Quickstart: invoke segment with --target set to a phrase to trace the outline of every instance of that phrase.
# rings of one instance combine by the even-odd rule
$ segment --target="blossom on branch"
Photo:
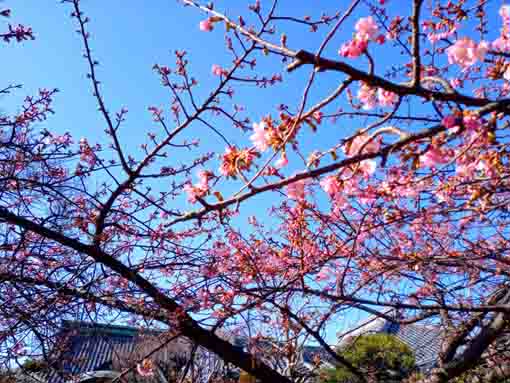
[[[369,17],[360,18],[355,25],[356,34],[354,38],[360,41],[376,40],[379,29],[372,16],[367,16]]]
[[[451,64],[457,64],[465,69],[473,65],[478,61],[483,61],[484,58],[489,48],[488,42],[482,41],[477,44],[472,40],[468,38],[462,38],[457,40],[454,44],[446,49],[448,57],[448,62]]]
[[[154,375],[154,363],[149,359],[144,359],[141,363],[136,364],[136,370],[140,376],[145,377],[150,377]]]
[[[420,156],[420,162],[423,166],[428,167],[435,167],[438,165],[445,164],[449,162],[448,157],[444,151],[437,147],[431,146],[424,154]]]
[[[301,202],[305,200],[305,194],[306,190],[305,187],[307,183],[306,180],[300,180],[290,183],[292,184],[287,185],[286,190],[287,196],[288,198],[296,201]]]
[[[214,28],[214,26],[212,22],[208,19],[200,22],[199,25],[200,30],[204,32],[211,32]]]
[[[259,152],[263,152],[268,149],[269,145],[269,139],[270,137],[268,132],[266,129],[266,125],[263,121],[259,123],[253,123],[253,129],[254,133],[250,137],[250,139]]]

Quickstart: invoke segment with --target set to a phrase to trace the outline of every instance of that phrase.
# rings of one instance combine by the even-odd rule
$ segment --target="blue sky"
[[[82,2],[82,8],[91,19],[89,30],[92,35],[91,42],[95,57],[100,61],[99,76],[103,83],[105,97],[111,109],[116,110],[125,105],[130,111],[128,125],[137,126],[151,121],[146,109],[148,105],[164,105],[169,99],[166,91],[159,86],[159,81],[150,68],[156,63],[173,65],[174,60],[172,52],[177,49],[189,51],[194,75],[201,82],[201,89],[205,90],[217,81],[210,73],[211,64],[228,65],[228,57],[224,53],[223,33],[219,30],[212,33],[199,33],[198,23],[205,17],[194,9],[183,7],[174,1],[137,2],[88,0]],[[13,7],[13,22],[21,22],[31,26],[35,30],[36,40],[19,46],[12,44],[3,52],[8,64],[0,75],[1,83],[16,81],[24,84],[25,92],[29,93],[40,87],[58,87],[62,92],[55,100],[56,115],[50,120],[51,129],[68,130],[77,135],[83,134],[102,137],[101,122],[85,76],[86,70],[85,61],[81,58],[82,46],[78,35],[74,33],[77,24],[69,17],[71,6],[61,4],[56,0],[25,0],[20,2],[8,1],[3,4]],[[268,92],[262,92],[248,103],[255,118],[281,102],[289,103],[300,94],[293,84],[293,93],[270,90],[271,98],[267,98]],[[224,8],[231,14],[238,14],[240,10],[231,5],[247,2],[225,1],[226,7],[217,6],[218,10]],[[301,10],[293,4],[291,11],[296,14],[319,13],[312,7]],[[126,129],[123,139],[127,145],[136,137],[130,129]],[[314,46],[308,37],[299,41],[310,48]],[[297,37],[310,36],[302,33]]]

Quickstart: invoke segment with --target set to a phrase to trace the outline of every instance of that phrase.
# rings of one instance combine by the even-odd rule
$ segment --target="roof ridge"
[[[77,330],[80,332],[87,332],[85,333],[94,332],[108,334],[119,335],[134,336],[140,333],[156,333],[163,332],[163,330],[159,330],[149,329],[141,327],[136,327],[123,325],[103,323],[83,321],[77,320],[63,320],[61,328],[65,331],[68,330]]]

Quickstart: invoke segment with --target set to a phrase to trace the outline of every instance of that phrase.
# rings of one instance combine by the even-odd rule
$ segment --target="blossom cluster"
[[[284,167],[288,164],[288,158],[284,147],[280,148],[283,144],[292,140],[296,135],[300,125],[295,123],[295,119],[283,114],[280,116],[281,122],[279,125],[270,118],[263,119],[260,123],[253,123],[253,133],[250,138],[256,150],[261,153],[266,151],[268,148],[272,148],[276,151],[281,149],[282,150],[280,158],[274,164],[276,169],[280,169]],[[322,120],[322,113],[316,112],[309,118],[305,118],[304,121],[314,127],[315,123],[320,124]]]
[[[32,28],[23,26],[22,24],[15,26],[9,25],[8,29],[9,28],[8,32],[1,34],[0,35],[3,39],[7,43],[14,39],[18,42],[22,42],[26,40],[33,40],[34,36]]]
[[[188,201],[192,203],[196,203],[199,198],[206,196],[209,192],[209,182],[212,176],[213,176],[211,172],[203,170],[200,170],[198,173],[199,182],[193,185],[189,182],[184,185],[184,190],[188,196]]]
[[[446,49],[448,57],[448,62],[451,64],[457,64],[465,69],[473,65],[478,61],[483,61],[486,54],[489,49],[489,45],[486,41],[482,41],[477,44],[472,39],[468,38],[462,38],[457,40],[454,44]]]
[[[503,23],[503,27],[500,32],[500,36],[492,42],[492,48],[497,51],[505,53],[510,53],[510,5],[503,5],[500,9],[499,13],[502,19]]]
[[[221,164],[219,170],[220,174],[226,177],[234,177],[242,171],[248,170],[251,168],[253,161],[257,154],[253,149],[239,149],[234,146],[228,146],[222,156]]]
[[[483,62],[486,55],[490,48],[497,52],[508,53],[510,52],[510,5],[503,5],[500,9],[499,13],[503,22],[503,26],[500,32],[500,36],[491,43],[482,40],[478,43],[467,37],[463,37],[456,40],[451,46],[446,49],[449,64],[457,64],[465,70],[479,61]],[[510,73],[507,68],[504,74],[505,79],[510,79]]]
[[[487,122],[475,113],[466,111],[459,115],[452,114],[445,116],[442,120],[442,124],[447,130],[449,135],[456,135],[462,133],[465,142],[469,147],[471,152],[480,145],[484,146],[488,143]],[[424,167],[433,168],[453,162],[455,162],[457,167],[456,174],[466,174],[469,167],[469,173],[472,177],[475,168],[481,169],[486,167],[478,161],[474,161],[466,168],[466,158],[465,148],[461,147],[456,150],[445,148],[436,143],[432,143],[420,157],[420,165]]]
[[[356,32],[353,39],[343,44],[339,51],[340,55],[345,57],[352,58],[358,57],[365,52],[370,41],[376,42],[380,44],[385,43],[385,36],[379,33],[379,28],[372,16],[367,16],[369,17],[360,18],[355,25]]]
[[[390,107],[394,106],[397,102],[399,97],[396,93],[380,88],[371,87],[371,86],[363,82],[362,82],[358,91],[357,97],[362,104],[362,108],[365,110],[369,110],[374,108],[378,105],[384,107]]]

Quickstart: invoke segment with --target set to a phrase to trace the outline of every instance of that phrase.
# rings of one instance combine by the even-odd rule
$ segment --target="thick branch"
[[[189,213],[182,217],[176,219],[169,224],[174,225],[178,223],[200,218],[213,211],[220,211],[232,205],[238,205],[242,202],[258,194],[269,191],[281,189],[285,186],[300,180],[318,177],[331,172],[360,162],[367,159],[374,159],[379,157],[384,160],[391,154],[414,142],[424,139],[432,137],[446,130],[443,125],[438,125],[414,134],[409,135],[392,144],[386,146],[377,152],[363,153],[356,155],[317,169],[306,171],[273,183],[267,184],[261,187],[252,187],[250,191],[235,196],[215,204],[211,204],[207,207]],[[498,111],[503,110],[507,111],[510,104],[510,99],[488,103],[477,110],[478,115],[482,116],[494,111]]]
[[[149,296],[163,309],[177,318],[179,329],[183,335],[189,338],[205,348],[217,354],[226,362],[231,363],[244,370],[266,383],[291,383],[288,379],[282,376],[261,361],[254,363],[255,358],[251,355],[236,348],[210,331],[204,329],[183,310],[178,303],[164,294],[155,286],[141,275],[96,247],[84,244],[79,241],[44,227],[23,217],[17,216],[4,208],[0,207],[0,220],[18,226],[86,255],[91,257],[96,261],[106,266],[128,280],[135,284]]]
[[[507,327],[508,320],[510,319],[510,314],[506,313],[497,313],[494,317],[474,338],[471,342],[461,354],[451,362],[446,364],[440,368],[433,370],[433,373],[427,378],[419,383],[445,383],[469,370],[478,364],[482,355],[487,349],[502,333]],[[508,303],[510,299],[510,292],[506,288],[506,293],[500,303]]]
[[[413,87],[420,87],[421,64],[420,47],[420,33],[419,22],[421,7],[424,0],[413,0],[412,29],[413,27],[412,42],[413,52],[412,50],[413,57]]]
[[[459,103],[468,106],[484,106],[496,102],[485,98],[478,98],[465,95],[458,93],[446,93],[427,89],[420,86],[412,86],[405,84],[398,84],[385,79],[382,77],[357,69],[352,66],[341,61],[337,61],[315,56],[313,53],[303,50],[293,53],[295,61],[288,66],[288,71],[292,71],[303,65],[314,65],[317,69],[337,71],[347,74],[354,80],[360,80],[373,87],[378,87],[395,93],[401,96],[414,95],[430,100],[447,102],[448,101]],[[507,112],[507,107],[510,102],[509,99],[498,101],[502,104],[496,110]]]

